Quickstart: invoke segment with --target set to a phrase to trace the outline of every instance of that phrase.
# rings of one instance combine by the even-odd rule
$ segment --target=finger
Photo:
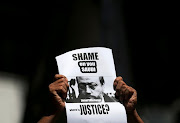
[[[124,84],[123,84],[121,88],[119,93],[120,95],[119,94],[120,98],[121,103],[124,103],[125,97],[125,92],[128,86]]]
[[[123,96],[121,94],[119,97],[119,100],[122,104],[123,102]]]
[[[67,92],[69,88],[69,85],[67,79],[63,78],[62,78],[58,80],[57,80],[54,82],[53,83],[55,89],[57,90],[58,86],[63,86],[63,87]]]
[[[128,102],[129,99],[131,95],[130,92],[129,88],[128,86],[124,92],[124,102]]]
[[[116,77],[115,81],[114,79],[114,83],[118,83],[119,81],[123,81],[123,79],[120,75],[119,77]]]
[[[54,92],[56,92],[55,97],[55,98],[58,103],[59,105],[60,103],[60,106],[64,107],[65,106],[65,102],[64,104],[65,100],[63,98],[58,95],[56,91]]]
[[[120,96],[122,94],[121,89],[123,85],[126,85],[124,81],[120,80],[119,82],[118,80],[118,83],[116,87],[116,90],[117,94],[116,92],[117,96]]]
[[[49,89],[51,93],[52,91],[54,94],[54,91],[59,91],[60,90],[62,85],[60,85],[52,83],[52,84],[49,85]]]
[[[61,78],[57,80],[53,83],[63,83],[63,82],[67,83],[67,82],[65,78]]]
[[[130,103],[131,101],[135,103],[137,103],[137,93],[135,89],[131,88],[130,90],[131,96],[129,100]]]
[[[58,87],[59,86],[63,86],[63,87],[67,92],[69,89],[69,84],[66,82],[62,82],[64,83],[59,83]]]
[[[60,96],[65,99],[67,96],[67,88],[63,86],[59,86],[57,91],[59,95]]]
[[[118,83],[117,79],[118,77],[114,80],[113,87],[113,89],[116,90],[116,87]]]
[[[130,111],[135,109],[135,105],[137,104],[137,93],[135,89],[131,88],[130,91],[130,95],[131,95],[129,99],[125,104],[126,109]]]
[[[60,97],[62,95],[68,95],[66,94],[68,90],[66,84],[64,83],[57,83],[59,84],[55,83],[57,84],[53,83],[49,85],[49,89],[51,93],[53,93],[56,97],[56,93],[57,91],[59,95],[60,93]],[[62,93],[63,94],[61,94],[61,93]],[[63,97],[64,97],[65,96],[63,96]]]
[[[63,78],[67,78],[65,76],[60,74],[57,74],[54,76],[55,80]]]
[[[115,93],[115,98],[119,100],[119,97],[116,91]]]
[[[118,83],[114,81],[113,85],[113,89],[116,90],[117,84]]]
[[[65,83],[67,88],[69,88],[68,80],[69,79],[65,78]]]
[[[122,79],[122,77],[116,77],[116,79],[114,80],[113,87],[115,91],[116,89],[116,87],[118,83],[118,81]]]
[[[116,77],[115,81],[123,80],[124,79],[120,76]]]
[[[62,80],[59,80],[59,84],[64,86],[68,91],[69,87],[69,86],[67,78],[62,78]]]

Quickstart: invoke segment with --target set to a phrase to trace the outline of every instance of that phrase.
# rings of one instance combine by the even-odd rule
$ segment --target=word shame
[[[79,60],[99,60],[98,56],[98,52],[93,52],[91,53],[82,53],[72,54],[72,56],[74,61]]]

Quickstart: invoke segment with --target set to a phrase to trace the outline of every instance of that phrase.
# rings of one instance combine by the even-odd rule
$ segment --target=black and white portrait
[[[102,76],[76,76],[75,78],[71,78],[69,82],[70,87],[69,90],[67,101],[68,102],[83,103],[87,103],[91,102],[95,103],[104,102],[116,102],[116,99],[114,98],[114,94],[110,93],[105,93],[105,91],[104,91],[106,83],[104,77]],[[113,82],[112,80],[111,85]],[[79,89],[74,89],[77,88]]]

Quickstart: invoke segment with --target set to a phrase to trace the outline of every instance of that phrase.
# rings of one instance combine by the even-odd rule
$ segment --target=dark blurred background
[[[7,0],[0,3],[0,29],[1,33],[0,38],[0,90],[1,99],[0,107],[4,107],[0,112],[3,117],[0,121],[3,123],[11,123],[10,119],[15,119],[12,123],[31,123],[36,122],[42,115],[46,102],[47,88],[49,83],[53,82],[54,73],[58,73],[55,58],[56,56],[71,50],[79,48],[102,46],[107,47],[112,49],[115,62],[116,71],[118,76],[122,76],[126,82],[137,90],[138,94],[138,103],[137,107],[140,115],[146,123],[179,123],[180,108],[180,97],[178,93],[174,93],[178,88],[177,86],[171,87],[169,78],[168,53],[168,41],[172,38],[170,34],[172,30],[172,22],[169,16],[170,12],[167,3],[163,2],[152,1],[108,0],[73,0],[59,1],[55,0],[47,1],[37,1],[33,0],[29,1],[18,0],[14,1]]]

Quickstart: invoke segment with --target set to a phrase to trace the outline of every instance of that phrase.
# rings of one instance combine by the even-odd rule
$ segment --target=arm
[[[127,122],[130,123],[145,123],[143,121],[138,114],[136,110],[135,110],[131,113],[127,113]]]
[[[144,123],[143,121],[138,114],[135,107],[137,103],[137,93],[135,89],[129,86],[123,81],[122,77],[117,77],[114,82],[113,86],[116,91],[115,95],[124,106],[126,110],[127,118],[128,123]]]
[[[62,75],[56,74],[54,78],[55,78],[55,81],[49,85],[49,90],[53,100],[55,107],[56,108],[54,112],[46,116],[44,116],[37,122],[40,123],[53,123],[60,118],[62,118],[63,119],[65,115],[65,103],[64,99],[66,99],[67,95],[68,87],[69,87],[67,78],[66,77]]]

